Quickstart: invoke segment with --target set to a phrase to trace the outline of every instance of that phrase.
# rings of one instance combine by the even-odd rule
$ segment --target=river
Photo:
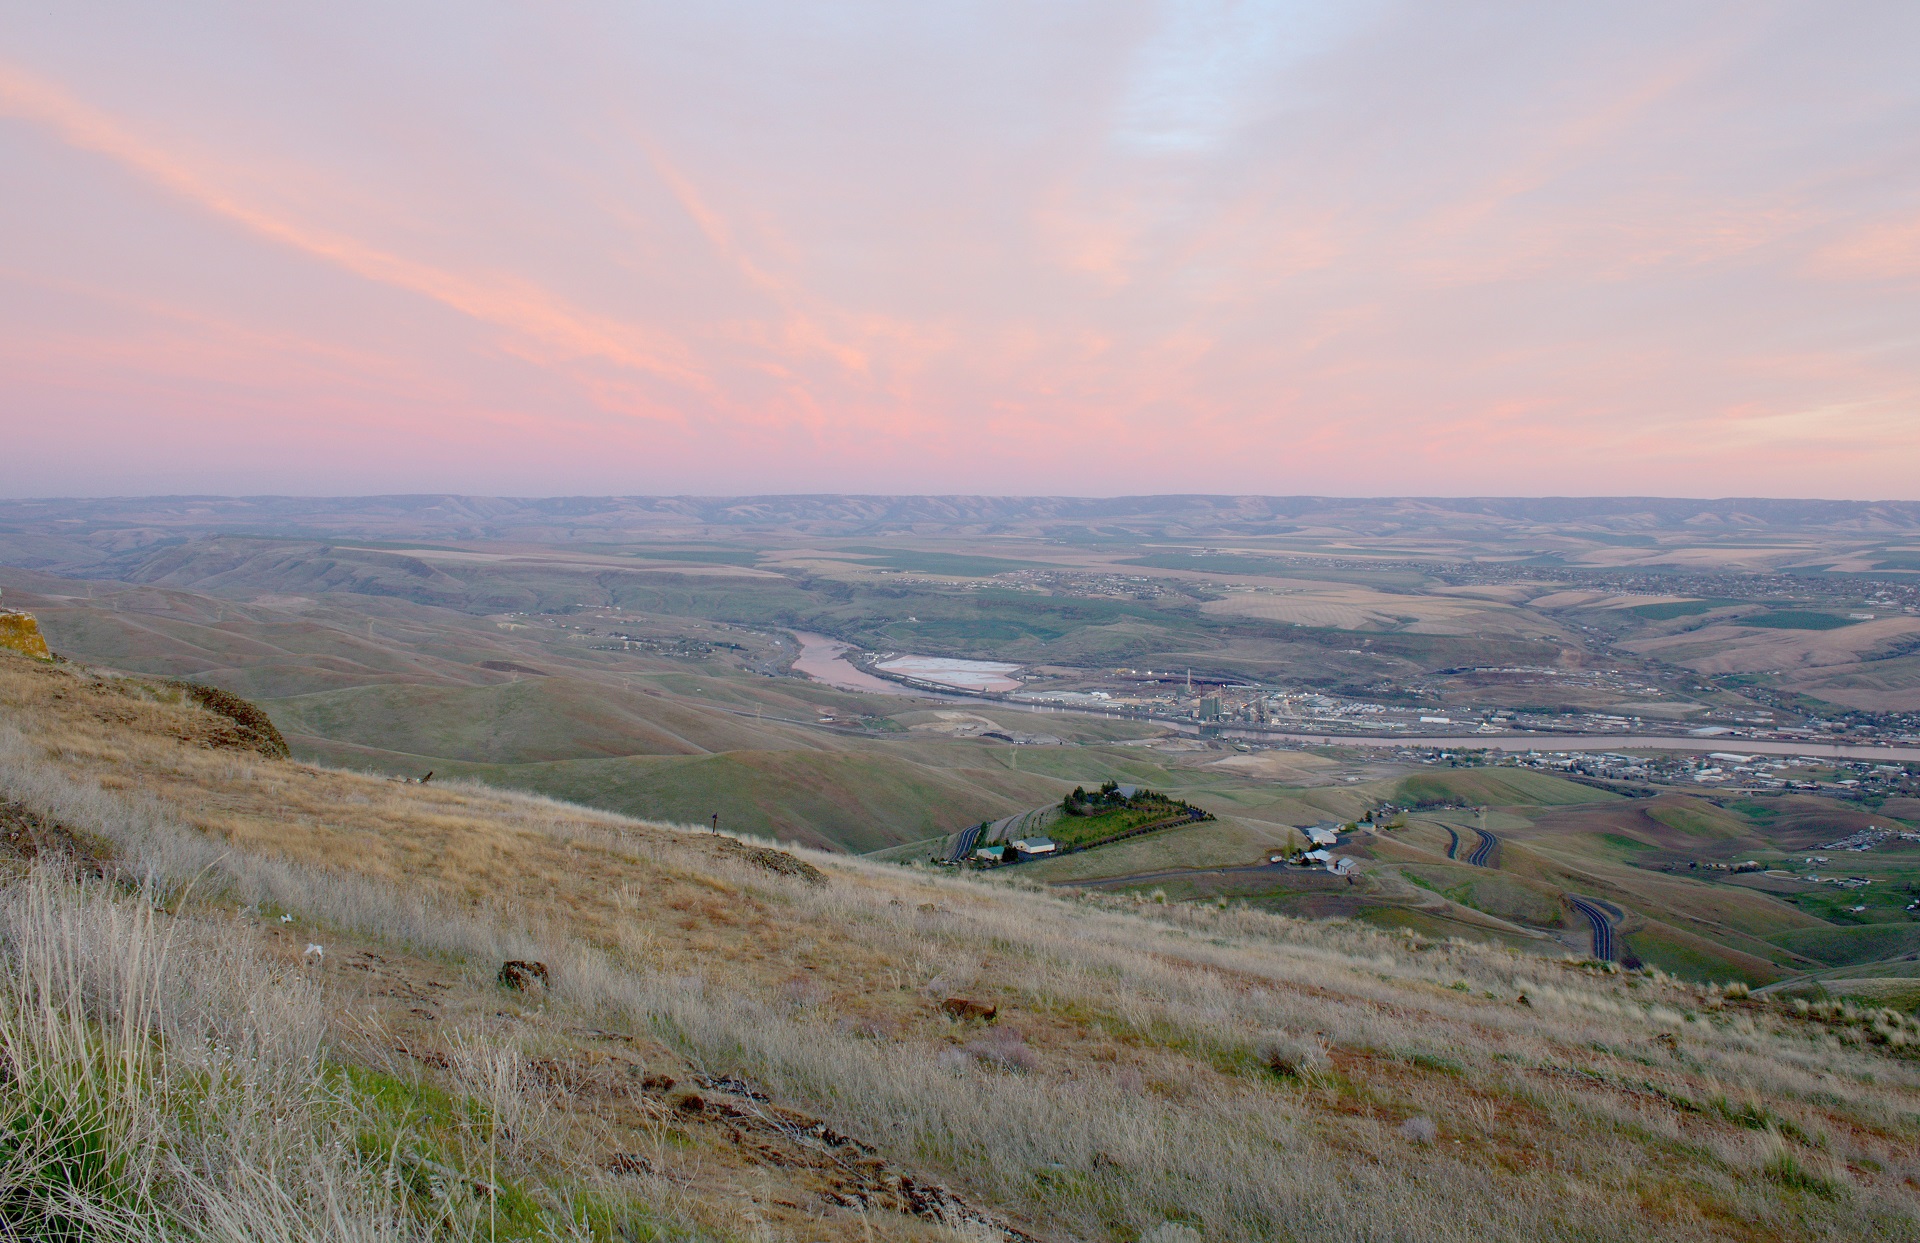
[[[801,644],[801,653],[792,666],[795,671],[839,689],[901,697],[928,697],[904,685],[882,679],[857,668],[845,659],[845,653],[852,649],[852,645],[820,635],[796,630],[792,632]]]

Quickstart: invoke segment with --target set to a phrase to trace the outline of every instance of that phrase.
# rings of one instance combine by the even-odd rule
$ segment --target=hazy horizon
[[[1643,493],[1337,492],[1210,491],[946,491],[771,490],[750,492],[684,491],[514,492],[424,488],[370,492],[329,491],[0,493],[0,503],[42,503],[103,501],[250,500],[337,501],[450,497],[535,502],[575,500],[722,500],[765,499],[930,500],[961,499],[995,501],[1050,500],[1091,501],[1208,499],[1345,502],[1389,500],[1419,502],[1634,502],[1721,504],[1760,502],[1771,504],[1920,506],[1920,499],[1890,496],[1851,497],[1799,495]]]

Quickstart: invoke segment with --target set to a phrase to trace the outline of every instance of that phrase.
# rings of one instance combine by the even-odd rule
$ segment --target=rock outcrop
[[[31,614],[12,610],[0,609],[0,649],[5,649],[43,660],[53,660],[53,655],[38,627],[36,619]]]

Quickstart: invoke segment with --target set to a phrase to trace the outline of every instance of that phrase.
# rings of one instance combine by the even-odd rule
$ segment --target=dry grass
[[[1228,909],[1145,906],[800,853],[829,877],[823,886],[761,868],[709,836],[472,786],[414,786],[212,749],[194,742],[193,707],[0,661],[0,792],[110,846],[124,875],[145,876],[196,927],[216,920],[234,955],[287,965],[308,936],[330,945],[312,985],[328,1011],[315,1058],[433,1082],[502,1124],[449,1139],[465,1169],[495,1161],[554,1212],[583,1196],[636,1202],[673,1228],[750,1238],[976,1238],[1006,1222],[1037,1237],[1439,1239],[1916,1237],[1920,1079],[1913,1061],[1762,1004],[1651,977],[1604,975],[1494,950]],[[490,980],[502,957],[535,957],[553,968],[551,997],[505,1001]],[[873,1148],[860,1183],[846,1158],[791,1139],[793,1109]],[[718,1089],[731,1114],[682,1107],[692,1077],[735,1076],[760,1086],[768,1102]],[[900,1212],[899,1175],[937,1179],[974,1207]],[[955,1022],[939,1006],[954,995],[998,1004],[995,1023]],[[665,1068],[682,1086],[642,1090],[617,1077]],[[383,964],[374,975],[334,967],[359,950]]]
[[[1352,584],[1289,579],[1284,587],[1268,587],[1232,594],[1201,606],[1206,613],[1253,617],[1299,625],[1354,630],[1404,630],[1411,633],[1540,635],[1556,633],[1554,625],[1499,601],[1453,594],[1414,595],[1384,592]]]
[[[327,1090],[318,1056],[325,1031],[319,992],[306,981],[274,974],[231,938],[209,937],[162,919],[147,892],[116,899],[99,886],[77,885],[41,867],[0,893],[0,931],[7,953],[5,984],[0,989],[0,1048],[8,1086],[0,1101],[0,1213],[10,1237],[112,1239],[175,1237],[200,1240],[398,1240],[427,1234],[410,1222],[382,1175],[391,1172],[354,1152],[351,1112]]]

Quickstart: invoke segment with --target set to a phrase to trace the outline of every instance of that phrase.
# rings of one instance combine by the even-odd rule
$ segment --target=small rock
[[[991,1021],[997,1016],[997,1005],[978,1002],[970,999],[958,997],[950,997],[941,1002],[941,1009],[950,1016],[957,1019]]]
[[[509,960],[504,962],[496,978],[501,986],[520,991],[530,990],[536,983],[543,992],[549,984],[549,973],[545,963],[520,960]]]

